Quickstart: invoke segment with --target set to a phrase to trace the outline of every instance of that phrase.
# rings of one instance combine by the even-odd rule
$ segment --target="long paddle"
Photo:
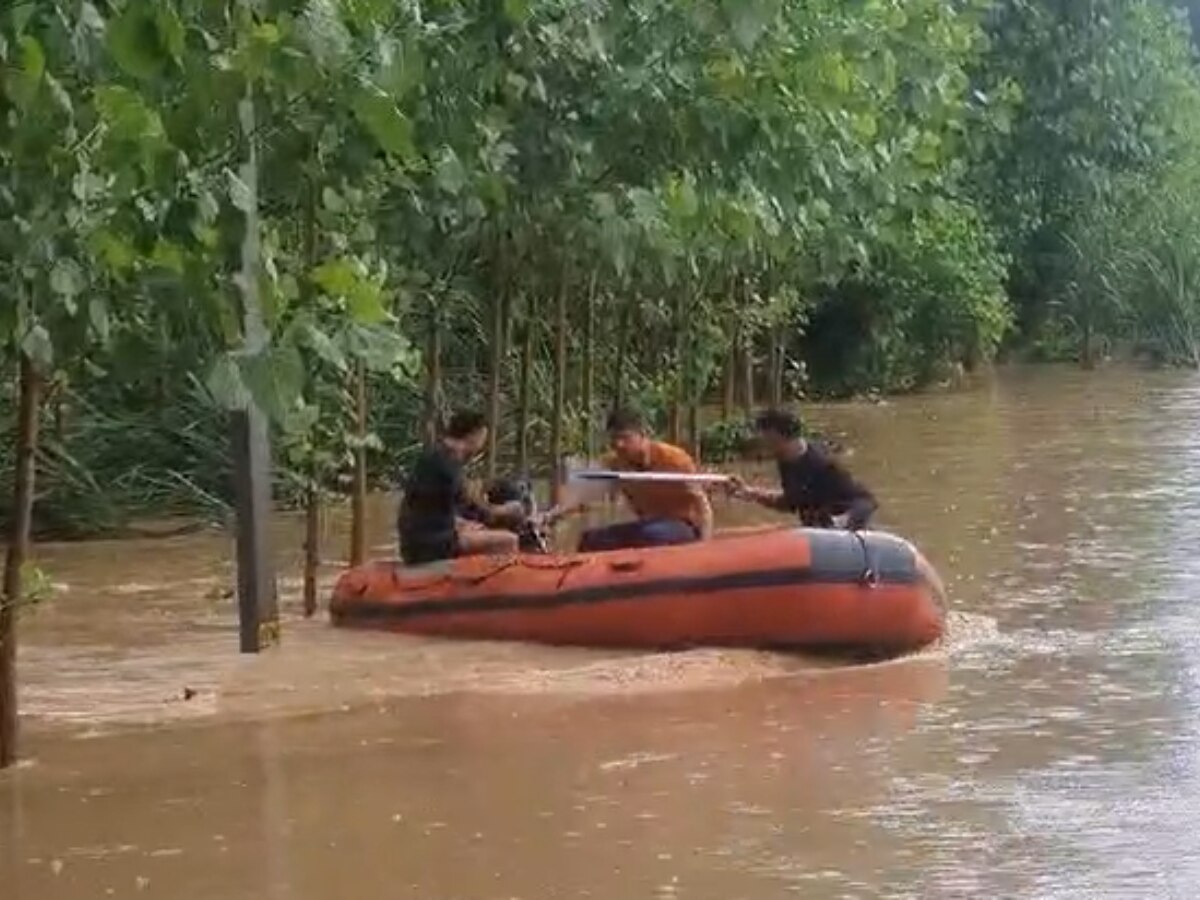
[[[717,474],[703,473],[650,472],[604,470],[582,470],[568,473],[568,480],[599,482],[635,482],[668,483],[727,484],[732,480],[729,476]]]

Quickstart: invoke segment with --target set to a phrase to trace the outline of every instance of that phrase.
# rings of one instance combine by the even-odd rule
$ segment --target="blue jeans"
[[[616,550],[684,544],[697,541],[700,537],[698,529],[689,522],[675,519],[657,518],[630,521],[585,531],[579,545],[579,552],[603,552]]]

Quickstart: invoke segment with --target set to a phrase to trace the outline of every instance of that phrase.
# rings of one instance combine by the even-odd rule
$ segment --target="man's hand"
[[[524,504],[518,500],[499,505],[490,507],[488,511],[489,524],[515,526],[525,522],[526,516]]]
[[[538,518],[541,527],[549,528],[554,526],[567,517],[587,512],[587,505],[579,502],[565,505],[556,506],[541,514]]]
[[[737,475],[730,475],[726,487],[727,495],[740,499],[754,499],[754,489],[750,487],[744,479]]]
[[[525,520],[527,516],[525,506],[523,502],[519,500],[515,500],[504,504],[500,508],[501,514],[507,519],[515,523],[519,523]]]

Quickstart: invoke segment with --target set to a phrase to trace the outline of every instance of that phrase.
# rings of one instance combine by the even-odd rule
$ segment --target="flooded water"
[[[954,609],[947,645],[910,659],[857,668],[774,654],[710,651],[661,656],[442,642],[342,632],[298,618],[297,523],[281,519],[276,534],[284,569],[284,645],[256,659],[237,656],[225,536],[45,548],[41,561],[59,587],[55,597],[24,617],[21,665],[27,763],[0,779],[0,896],[44,900],[104,897],[485,900],[561,898],[739,898],[1192,897],[1200,880],[1200,836],[1189,815],[1200,806],[1200,382],[1190,374],[1013,370],[971,392],[813,410],[813,421],[854,448],[850,463],[884,500],[882,526],[915,540],[943,572]],[[381,502],[375,524],[380,553],[390,553],[390,508]],[[727,521],[745,521],[746,510],[721,509]]]

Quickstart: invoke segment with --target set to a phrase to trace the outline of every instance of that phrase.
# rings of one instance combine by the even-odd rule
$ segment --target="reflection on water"
[[[340,631],[295,619],[296,584],[285,582],[285,646],[256,660],[235,655],[226,538],[211,535],[147,545],[113,544],[51,549],[44,560],[65,591],[26,620],[22,667],[31,763],[0,779],[0,881],[6,898],[165,896],[173,898],[490,898],[1051,897],[1192,897],[1200,880],[1200,843],[1187,814],[1200,803],[1197,718],[1200,654],[1200,381],[1186,375],[1019,370],[971,393],[817,409],[812,418],[856,449],[851,463],[885,500],[884,525],[915,540],[943,571],[956,610],[945,647],[910,659],[854,669],[772,654],[711,651],[665,656],[442,642]],[[295,522],[279,523],[279,546],[297,546]],[[389,509],[379,507],[376,534],[387,553]]]

